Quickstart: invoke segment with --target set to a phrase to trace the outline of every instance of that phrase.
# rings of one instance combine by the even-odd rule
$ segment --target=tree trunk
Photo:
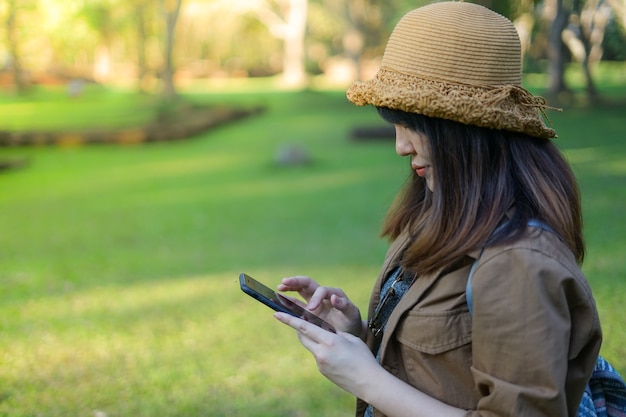
[[[556,0],[554,4],[556,5],[554,18],[551,27],[549,36],[548,53],[549,62],[548,67],[549,82],[548,91],[549,96],[556,98],[563,93],[570,92],[566,84],[564,76],[565,70],[565,47],[562,38],[562,33],[568,23],[570,12],[563,7],[563,0]]]
[[[288,0],[281,2],[281,9],[285,11],[280,15],[273,11],[269,4],[265,2],[259,2],[252,9],[256,14],[258,18],[270,31],[273,35],[282,40],[284,45],[283,56],[283,79],[286,84],[291,85],[299,85],[305,81],[306,75],[304,60],[305,56],[304,51],[304,43],[306,31],[306,26],[308,10],[308,0]]]
[[[306,30],[306,25],[308,9],[308,0],[289,0],[289,9],[286,19],[286,27],[284,41],[285,46],[283,64],[283,77],[287,85],[299,85],[305,80],[306,76],[304,61],[304,42]]]
[[[583,41],[587,49],[587,53],[583,64],[586,78],[586,89],[589,99],[592,101],[596,99],[598,94],[593,78],[592,73],[595,67],[602,57],[603,53],[603,49],[602,44],[607,26],[611,16],[611,11],[609,7],[601,1],[588,1],[581,12],[581,24]]]
[[[11,66],[12,66],[14,82],[17,92],[21,94],[27,90],[27,83],[24,77],[24,73],[22,69],[20,52],[19,51],[19,41],[17,19],[17,10],[18,6],[16,0],[9,0],[7,6],[7,11],[6,28],[9,52],[11,56]]]
[[[622,27],[626,29],[626,1],[622,0],[606,0],[615,15],[616,20],[619,21]]]
[[[162,74],[163,89],[162,90],[162,96],[167,99],[171,99],[176,98],[177,94],[173,80],[174,76],[173,53],[175,29],[181,6],[182,0],[162,0],[162,4],[165,17],[166,25],[164,47],[164,64]]]
[[[574,8],[570,22],[569,27],[563,31],[563,39],[575,60],[581,65],[585,79],[585,88],[589,101],[592,102],[597,99],[598,93],[593,76],[593,70],[595,66],[601,59],[603,52],[602,43],[607,25],[611,15],[610,9],[600,1],[596,0],[588,0],[584,3],[580,0],[573,0]]]
[[[363,76],[363,72],[361,66],[361,59],[365,42],[364,26],[364,16],[367,12],[367,6],[365,1],[361,0],[348,0],[346,6],[346,20],[351,23],[351,27],[344,32],[343,39],[343,44],[344,52],[353,64],[356,79],[361,80]]]
[[[95,80],[100,83],[106,83],[110,80],[111,76],[111,53],[109,45],[106,42],[96,48],[95,55],[95,64],[94,71],[93,75]]]
[[[145,11],[146,7],[143,2],[139,2],[135,7],[137,26],[137,90],[140,92],[145,92],[144,79],[147,73],[146,54],[146,40]]]

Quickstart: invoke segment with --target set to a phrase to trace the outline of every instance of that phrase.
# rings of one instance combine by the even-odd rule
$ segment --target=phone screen
[[[295,303],[288,298],[264,285],[246,274],[242,273],[240,276],[240,284],[242,291],[268,306],[276,311],[284,312],[312,323],[324,329],[336,333],[334,327],[314,314]]]

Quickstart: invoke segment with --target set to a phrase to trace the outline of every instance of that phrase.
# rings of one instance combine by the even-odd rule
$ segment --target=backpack
[[[598,356],[593,372],[584,392],[577,413],[577,417],[626,417],[626,384],[621,376],[605,358]],[[466,288],[466,299],[470,315],[472,314],[473,306],[473,297],[471,285],[472,276],[484,249],[484,247],[479,256],[473,263],[469,273]],[[529,226],[537,227],[552,233],[555,233],[548,225],[532,218],[528,223]]]

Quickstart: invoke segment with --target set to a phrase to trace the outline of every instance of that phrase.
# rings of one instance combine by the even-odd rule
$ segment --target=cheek
[[[434,192],[434,186],[435,184],[434,177],[431,172],[431,174],[426,177],[426,181],[428,189],[432,192]]]
[[[419,150],[420,154],[426,159],[430,161],[430,154],[427,141],[425,137],[421,135],[420,136],[416,138],[416,142],[415,147],[420,149]]]

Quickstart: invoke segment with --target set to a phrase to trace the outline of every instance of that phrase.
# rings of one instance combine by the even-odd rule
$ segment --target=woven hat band
[[[520,41],[516,30],[508,19],[483,7],[468,3],[455,3],[455,13],[450,13],[450,9],[437,4],[414,10],[405,15],[397,25],[390,37],[383,57],[382,66],[404,74],[420,76],[430,79],[440,79],[474,85],[521,85],[522,66]]]
[[[536,97],[520,86],[510,85],[495,87],[474,86],[430,80],[402,74],[381,67],[377,77],[366,82],[355,82],[347,92],[348,99],[358,106],[371,105],[390,108],[455,121],[466,124],[495,129],[499,129],[525,133],[532,136],[544,138],[556,137],[556,133],[553,129],[546,127],[538,113],[546,107],[545,99]]]

